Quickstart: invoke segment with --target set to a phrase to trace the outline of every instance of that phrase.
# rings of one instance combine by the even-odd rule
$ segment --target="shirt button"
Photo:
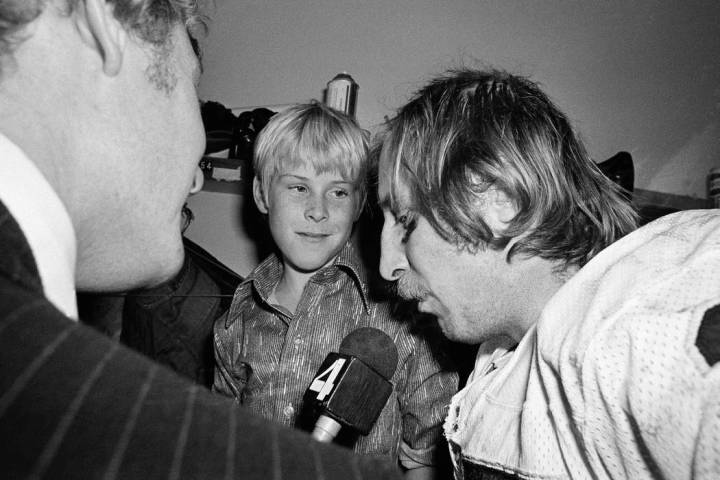
[[[290,418],[294,415],[294,409],[292,405],[287,405],[283,410],[283,415],[287,418],[289,419]]]
[[[296,337],[294,340],[294,344],[296,345],[300,345],[304,342],[303,341],[300,337]]]

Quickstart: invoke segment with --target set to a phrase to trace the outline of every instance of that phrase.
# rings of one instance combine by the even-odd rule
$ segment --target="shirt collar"
[[[339,254],[336,260],[335,265],[349,273],[360,293],[366,312],[369,313],[369,291],[369,280],[367,270],[351,241],[348,242]]]
[[[33,254],[46,298],[69,318],[78,319],[75,289],[76,237],[69,215],[57,194],[34,163],[24,153],[20,148],[0,133],[0,198],[14,218],[25,236]]]
[[[348,241],[341,250],[333,264],[320,270],[313,275],[310,282],[322,283],[334,281],[341,272],[346,272],[352,279],[361,296],[365,310],[369,313],[369,305],[368,278],[367,271],[351,241]],[[265,302],[281,278],[283,266],[277,254],[273,253],[256,267],[253,271],[239,286],[251,284]]]

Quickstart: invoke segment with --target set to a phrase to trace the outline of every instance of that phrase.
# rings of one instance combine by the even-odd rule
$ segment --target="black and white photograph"
[[[262,0],[0,0],[0,479],[201,480],[720,480],[720,3],[716,0]]]

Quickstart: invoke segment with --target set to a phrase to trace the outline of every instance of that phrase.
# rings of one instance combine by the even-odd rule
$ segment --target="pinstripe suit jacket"
[[[239,409],[232,401],[212,394],[83,325],[66,318],[46,300],[30,248],[16,222],[0,202],[0,444],[0,477],[5,478],[74,478],[185,479],[189,478],[290,479],[368,479],[395,478],[395,467],[376,459],[359,457],[339,447],[314,442],[304,433],[279,427]]]

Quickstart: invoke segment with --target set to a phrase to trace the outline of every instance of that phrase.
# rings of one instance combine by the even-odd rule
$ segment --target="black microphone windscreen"
[[[339,353],[356,357],[386,379],[390,379],[394,373],[397,366],[398,358],[398,354],[397,349],[392,339],[385,333],[377,328],[367,327],[362,327],[351,332],[343,339],[339,348]]]

